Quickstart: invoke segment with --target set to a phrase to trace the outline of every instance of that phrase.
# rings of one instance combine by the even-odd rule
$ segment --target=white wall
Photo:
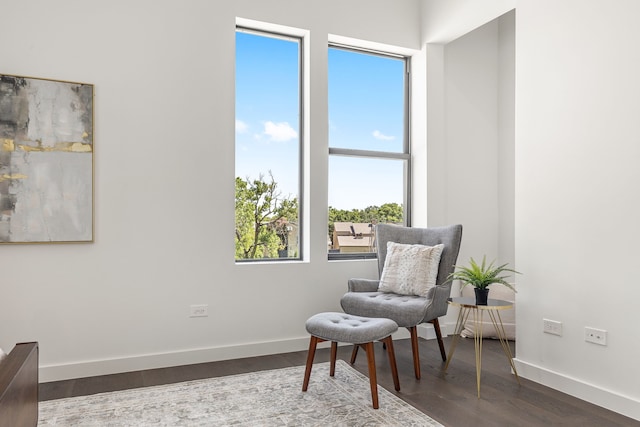
[[[422,19],[422,41],[431,44],[446,44],[512,10],[515,6],[517,0],[423,0]]]
[[[515,13],[513,10],[498,18],[498,32],[497,36],[498,50],[497,78],[498,84],[497,102],[498,108],[497,114],[498,120],[497,178],[498,209],[497,256],[500,262],[515,266],[515,128],[515,35],[516,24]]]
[[[15,342],[33,340],[41,342],[41,381],[184,363],[306,349],[309,342],[303,322],[316,311],[337,310],[349,276],[376,277],[376,261],[326,262],[327,105],[326,94],[326,47],[329,34],[356,38],[416,50],[420,48],[419,3],[410,0],[400,4],[379,0],[304,2],[288,0],[216,2],[208,1],[113,1],[103,2],[24,0],[3,8],[3,24],[0,28],[1,73],[95,83],[95,159],[96,241],[92,244],[0,246],[3,273],[0,282],[0,347],[9,349]],[[235,265],[233,258],[234,100],[234,29],[236,16],[310,30],[310,167],[308,171],[310,190],[309,260],[303,263]],[[189,304],[209,304],[209,318],[188,318]]]
[[[516,357],[519,372],[523,376],[640,420],[640,390],[637,386],[640,370],[637,359],[640,349],[634,318],[635,303],[640,297],[640,289],[632,283],[638,252],[640,202],[633,187],[640,177],[637,161],[640,157],[640,125],[638,121],[640,92],[640,53],[635,45],[640,35],[635,19],[640,13],[640,5],[632,0],[610,3],[592,0],[570,0],[559,2],[532,0],[518,0],[516,5],[515,48],[515,151],[499,150],[499,156],[515,156],[515,170],[500,170],[500,176],[515,174],[515,250],[516,268],[525,274],[518,276]],[[503,13],[507,2],[486,0],[482,2],[427,0],[423,3],[424,40],[443,44],[426,44],[438,60],[438,50],[446,50],[448,42]],[[608,345],[604,347],[584,342],[584,326],[608,330]],[[553,336],[542,332],[542,318],[563,321],[563,337]],[[432,60],[437,70],[427,69],[428,75],[441,73],[441,64]],[[446,94],[436,98],[436,103],[447,103]],[[513,131],[502,127],[501,138]],[[501,194],[510,194],[508,186],[500,190]],[[507,244],[509,239],[502,236],[500,246]],[[451,165],[453,158],[446,156],[446,164]],[[485,54],[495,55],[491,47]]]
[[[445,115],[446,175],[446,222],[461,223],[464,227],[464,241],[458,263],[466,263],[470,256],[479,259],[486,253],[490,260],[497,256],[498,216],[498,77],[497,73],[498,57],[498,22],[493,21],[444,46],[445,101],[444,106]]]
[[[427,44],[428,60],[428,186],[428,225],[459,223],[464,225],[463,238],[458,264],[466,264],[471,256],[479,262],[486,254],[487,260],[514,265],[513,234],[514,179],[513,174],[514,121],[513,114],[515,98],[514,73],[514,16],[511,12],[445,44]],[[451,309],[445,321],[450,331],[455,323],[457,311]]]
[[[523,271],[518,296],[517,357],[526,376],[634,417],[640,420],[640,390],[638,386],[640,345],[635,317],[640,289],[634,282],[640,251],[637,243],[640,238],[640,200],[636,186],[640,179],[640,103],[640,53],[638,49],[640,4],[636,1],[622,0],[614,2],[566,0],[561,2],[526,0],[518,2],[516,40],[516,95],[516,251],[518,268]],[[608,345],[604,347],[584,342],[584,326],[608,330]],[[543,317],[563,322],[563,336],[559,337],[541,333]]]

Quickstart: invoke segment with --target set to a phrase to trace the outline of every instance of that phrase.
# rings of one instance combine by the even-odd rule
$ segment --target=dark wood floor
[[[416,380],[413,371],[409,340],[398,340],[395,345],[401,388],[401,392],[395,392],[388,365],[388,360],[380,344],[376,344],[376,355],[379,384],[448,427],[517,426],[640,426],[640,422],[524,379],[518,384],[510,369],[499,343],[494,340],[484,340],[481,399],[477,399],[475,377],[475,360],[473,340],[463,339],[459,344],[447,373],[443,372],[444,367],[435,341],[420,341],[422,380]],[[192,365],[46,383],[40,385],[40,399],[45,400],[213,377],[300,365],[305,365],[307,351],[297,352]],[[354,367],[367,376],[366,355],[362,351]],[[351,346],[339,347],[338,357],[347,361],[350,357]],[[315,362],[328,361],[329,356],[327,348],[317,351]],[[447,350],[450,338],[445,338]]]

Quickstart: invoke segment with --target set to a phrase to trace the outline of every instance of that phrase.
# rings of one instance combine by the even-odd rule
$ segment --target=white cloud
[[[264,134],[270,137],[270,141],[285,142],[297,138],[298,135],[296,131],[286,122],[275,123],[271,121],[264,122]]]
[[[372,132],[373,137],[379,140],[390,141],[395,139],[395,136],[388,136],[383,134],[378,130],[376,130]]]
[[[248,125],[244,122],[236,119],[235,124],[235,129],[236,133],[246,133],[248,129]]]

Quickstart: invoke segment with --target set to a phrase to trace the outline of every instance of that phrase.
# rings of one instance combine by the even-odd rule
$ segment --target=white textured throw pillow
[[[426,296],[428,291],[436,285],[439,264],[444,245],[440,244],[435,246],[402,244],[393,242],[387,242],[387,253],[379,285],[379,291],[397,293],[395,294]]]

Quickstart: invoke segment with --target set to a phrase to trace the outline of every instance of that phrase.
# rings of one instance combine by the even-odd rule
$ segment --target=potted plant
[[[487,265],[486,260],[486,256],[484,256],[480,265],[472,258],[470,258],[469,266],[465,267],[455,266],[456,270],[448,276],[447,281],[459,280],[462,284],[462,289],[467,285],[473,286],[475,292],[477,305],[486,305],[488,297],[489,285],[496,283],[502,284],[516,292],[514,286],[510,283],[506,281],[507,275],[503,275],[505,272],[519,274],[521,273],[507,267],[508,264],[504,264],[495,266],[493,261]]]

